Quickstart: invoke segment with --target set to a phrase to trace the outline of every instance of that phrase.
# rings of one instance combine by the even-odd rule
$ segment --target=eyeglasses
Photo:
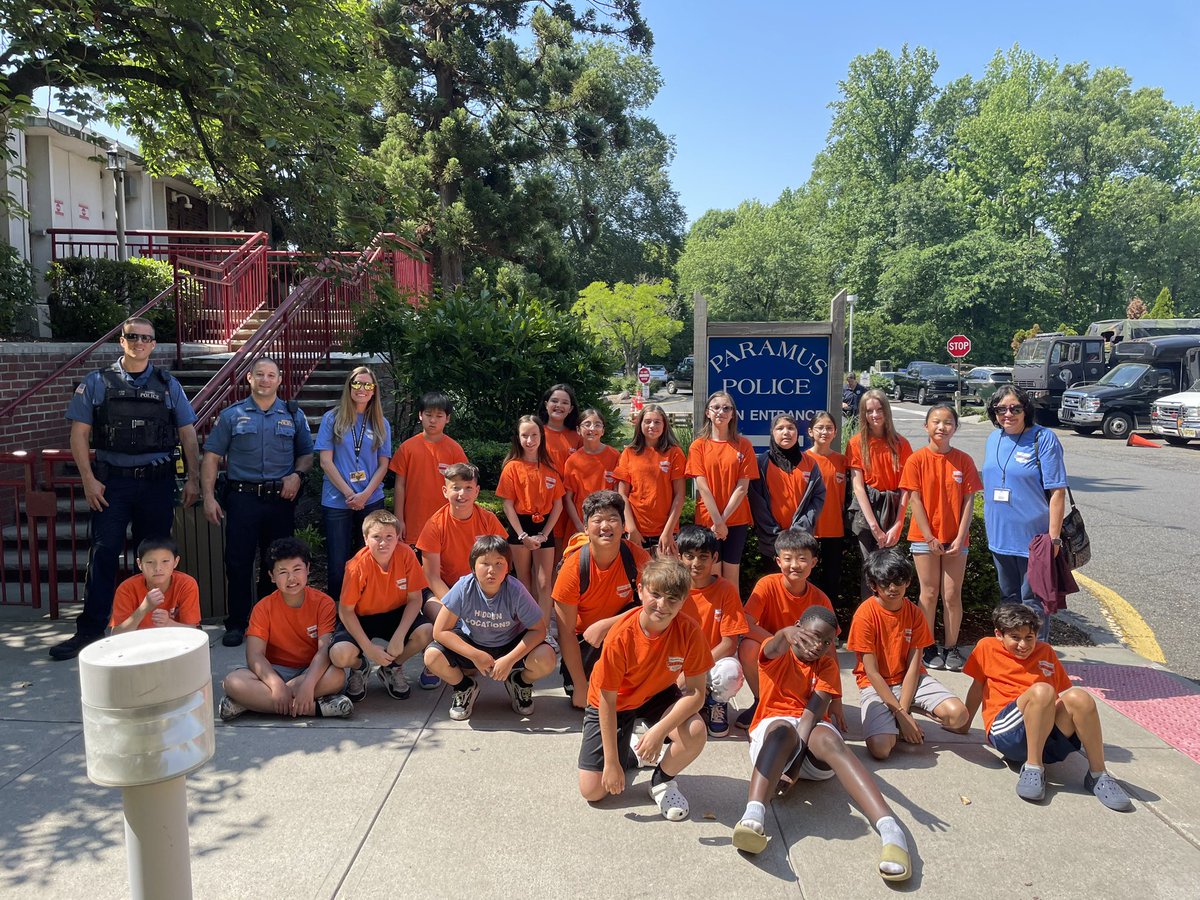
[[[711,413],[724,414],[733,413],[733,407],[727,405],[725,406],[709,406],[708,409]]]
[[[154,335],[150,335],[134,333],[123,333],[122,336],[125,341],[131,343],[135,343],[139,342],[146,343],[152,343],[156,342],[156,338]]]
[[[1024,407],[1020,405],[998,405],[992,408],[997,415],[1006,415],[1004,414],[1014,415],[1024,412]]]
[[[364,390],[372,392],[376,389],[376,385],[373,383],[358,381],[352,381],[350,385],[353,390]]]

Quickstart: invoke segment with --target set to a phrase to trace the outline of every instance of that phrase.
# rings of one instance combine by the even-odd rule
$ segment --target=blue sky
[[[1136,86],[1161,87],[1169,101],[1200,107],[1200,79],[1196,71],[1200,40],[1200,7],[1195,3],[1148,0],[1138,3],[1012,0],[1005,3],[924,3],[866,0],[848,6],[789,0],[642,0],[641,7],[656,40],[652,55],[666,82],[648,113],[678,144],[671,177],[691,221],[710,208],[732,208],[748,198],[771,202],[787,187],[798,187],[807,180],[814,157],[823,148],[831,120],[831,104],[852,59],[881,47],[897,53],[905,42],[935,51],[939,64],[937,83],[944,84],[966,74],[979,77],[995,53],[1017,44],[1045,59],[1126,69]]]

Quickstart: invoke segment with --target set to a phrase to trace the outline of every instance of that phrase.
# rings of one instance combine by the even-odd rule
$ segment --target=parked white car
[[[1152,405],[1151,416],[1151,429],[1155,434],[1163,436],[1168,443],[1176,445],[1186,445],[1190,440],[1200,438],[1200,380],[1196,380],[1187,391],[1172,394],[1155,400]]]

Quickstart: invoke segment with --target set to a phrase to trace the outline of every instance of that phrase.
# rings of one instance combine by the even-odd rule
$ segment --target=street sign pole
[[[946,348],[949,355],[957,361],[966,357],[970,352],[972,345],[970,338],[962,334],[957,334],[947,341]],[[956,371],[958,386],[955,395],[955,408],[956,414],[961,414],[962,380],[961,366],[956,366]]]

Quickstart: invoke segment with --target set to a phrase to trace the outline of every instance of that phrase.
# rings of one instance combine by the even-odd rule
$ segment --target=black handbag
[[[1060,531],[1061,549],[1066,555],[1067,562],[1072,570],[1081,568],[1091,560],[1090,538],[1087,533],[1083,517],[1074,500],[1069,484],[1066,489],[1071,509],[1064,515]],[[1035,460],[1038,468],[1040,481],[1045,489],[1036,432],[1034,438]]]

